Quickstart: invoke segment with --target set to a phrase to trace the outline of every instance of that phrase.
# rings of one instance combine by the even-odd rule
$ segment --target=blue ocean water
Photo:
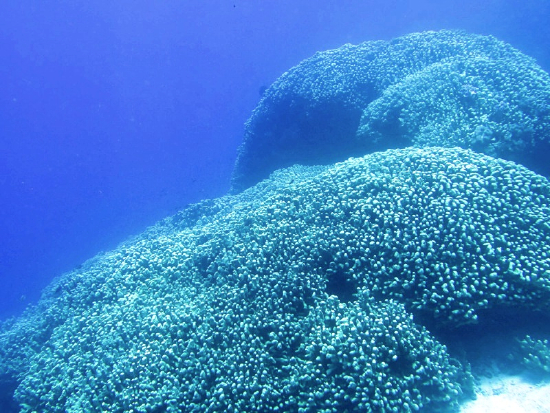
[[[121,241],[189,203],[225,194],[246,120],[259,99],[261,91],[286,70],[317,51],[368,40],[387,39],[410,32],[430,29],[459,28],[482,34],[492,34],[536,58],[541,67],[550,70],[550,30],[546,24],[550,9],[547,1],[445,1],[436,3],[419,1],[347,1],[342,3],[305,1],[187,1],[45,2],[25,0],[0,5],[0,169],[0,275],[3,287],[0,291],[0,318],[19,313],[30,302],[35,302],[44,286],[55,276],[74,268],[99,251],[111,249]]]

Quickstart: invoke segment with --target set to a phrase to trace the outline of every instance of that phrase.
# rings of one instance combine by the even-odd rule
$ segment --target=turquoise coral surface
[[[414,313],[453,327],[479,321],[507,306],[528,311],[550,306],[550,183],[519,165],[456,148],[412,148],[378,153],[322,168],[294,168],[279,172],[257,188],[204,205],[204,219],[195,211],[165,220],[140,237],[60,278],[45,294],[40,311],[30,311],[2,335],[4,356],[21,362],[14,366],[22,382],[15,393],[25,411],[67,411],[98,410],[121,411],[259,411],[263,410],[336,411],[408,411],[453,408],[469,389],[469,373],[423,325],[415,321]]]

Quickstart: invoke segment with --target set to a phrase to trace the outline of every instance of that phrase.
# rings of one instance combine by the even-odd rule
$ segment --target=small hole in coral
[[[349,279],[347,275],[342,271],[338,271],[328,276],[328,279],[326,291],[328,295],[336,295],[341,302],[349,302],[354,300],[357,292],[357,285],[353,280]]]

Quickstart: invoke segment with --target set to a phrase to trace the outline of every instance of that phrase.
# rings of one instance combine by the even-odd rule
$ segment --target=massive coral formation
[[[2,368],[20,381],[16,394],[23,411],[343,411],[410,411],[453,408],[469,388],[467,371],[432,334],[473,322],[484,323],[506,309],[531,314],[550,306],[550,182],[516,164],[456,148],[411,148],[377,153],[326,167],[297,167],[275,173],[270,179],[236,196],[229,196],[193,207],[157,225],[135,239],[65,275],[50,286],[38,308],[18,320],[1,334]],[[431,320],[432,332],[420,323]]]
[[[548,162],[538,157],[542,150],[550,148],[550,77],[530,58],[509,45],[490,36],[474,35],[459,31],[441,31],[410,34],[388,42],[376,41],[353,45],[348,44],[336,49],[318,53],[285,73],[268,89],[248,121],[233,176],[233,191],[237,192],[258,182],[276,169],[297,163],[309,165],[323,163],[327,164],[379,150],[410,146],[458,146],[519,162],[546,175],[550,173]]]
[[[506,157],[533,168],[542,166],[550,135],[550,78],[530,58],[495,38],[452,31],[415,33],[389,42],[369,42],[316,54],[282,76],[269,88],[248,122],[233,179],[234,194],[187,207],[110,252],[102,254],[55,280],[45,291],[41,300],[22,316],[0,325],[0,392],[13,392],[23,412],[131,411],[140,412],[323,411],[443,411],[456,409],[460,400],[471,391],[470,353],[455,351],[457,336],[490,330],[508,333],[520,343],[513,360],[541,372],[548,372],[548,340],[536,326],[550,319],[550,181]]]

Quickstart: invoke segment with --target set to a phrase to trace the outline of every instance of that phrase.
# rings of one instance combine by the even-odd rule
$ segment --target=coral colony
[[[475,326],[493,327],[498,319],[514,313],[528,329],[537,318],[550,316],[550,181],[532,171],[542,166],[536,153],[550,146],[550,77],[530,58],[495,38],[452,31],[416,33],[389,42],[369,42],[316,54],[280,77],[267,91],[250,118],[234,172],[232,195],[198,203],[163,221],[109,253],[101,254],[55,280],[45,291],[40,302],[18,318],[5,323],[0,334],[0,372],[18,384],[14,394],[23,411],[244,412],[258,411],[305,412],[367,412],[452,411],[473,391],[469,354],[452,351],[448,336]],[[550,346],[534,331],[517,338],[516,360],[543,372],[550,371]]]

